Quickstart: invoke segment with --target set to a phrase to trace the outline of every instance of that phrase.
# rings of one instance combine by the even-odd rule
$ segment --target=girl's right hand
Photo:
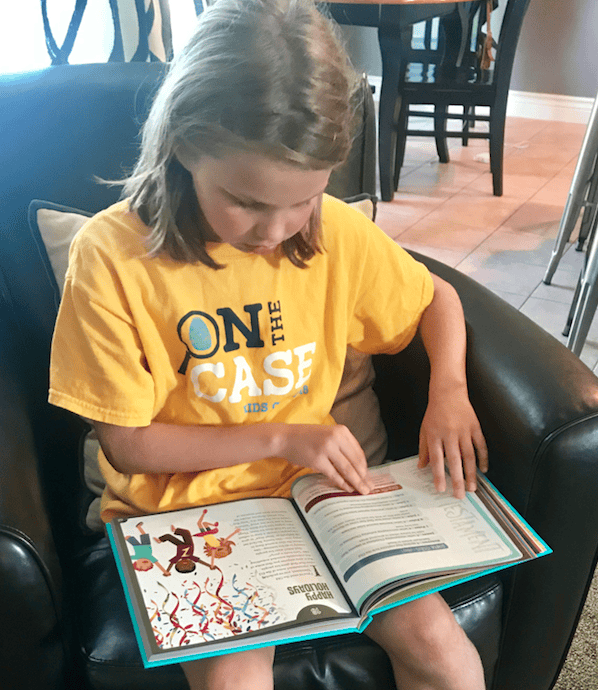
[[[299,466],[307,467],[326,476],[339,487],[348,492],[357,491],[362,494],[368,494],[374,488],[368,473],[367,459],[359,443],[347,427],[340,425],[321,425],[289,424],[284,426],[280,456]]]

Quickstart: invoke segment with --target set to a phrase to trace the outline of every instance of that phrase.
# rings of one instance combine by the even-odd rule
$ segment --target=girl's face
[[[187,167],[192,176],[199,204],[206,219],[215,236],[206,239],[228,243],[241,251],[259,254],[266,254],[274,251],[281,243],[306,227],[313,211],[327,185],[331,170],[304,170],[285,163],[275,161],[256,153],[243,152],[227,155],[218,159],[205,156],[196,163]]]

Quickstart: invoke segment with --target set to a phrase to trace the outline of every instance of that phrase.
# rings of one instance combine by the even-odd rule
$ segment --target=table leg
[[[399,91],[399,87],[402,65],[401,55],[402,51],[400,30],[396,27],[379,26],[378,35],[382,61],[382,82],[379,103],[379,155],[380,189],[382,201],[392,201],[395,192],[394,185],[395,172],[398,116],[401,102]]]

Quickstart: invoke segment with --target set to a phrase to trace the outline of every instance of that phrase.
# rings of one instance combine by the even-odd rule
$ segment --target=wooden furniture
[[[455,45],[455,40],[446,39],[447,49],[421,64],[418,59],[405,61],[401,68],[401,78],[392,101],[392,114],[380,119],[380,150],[389,149],[386,169],[381,169],[382,200],[390,199],[397,187],[407,136],[432,136],[436,138],[440,161],[448,162],[447,137],[460,137],[466,145],[468,138],[482,138],[489,141],[490,161],[494,196],[501,196],[503,192],[504,135],[508,94],[515,54],[522,25],[530,0],[510,0],[506,2],[499,31],[495,31],[492,40],[486,20],[488,2],[478,0],[470,6],[465,32],[459,27],[452,27],[452,32],[465,38],[464,49],[461,53]],[[434,117],[434,130],[409,128],[409,116]],[[460,131],[446,131],[447,119],[460,119],[464,125]],[[487,129],[471,132],[468,125],[484,120],[489,125]],[[441,24],[447,34],[455,20],[453,16],[441,19]],[[432,112],[410,108],[421,105],[434,107]],[[488,107],[490,114],[479,114],[478,106]],[[452,106],[461,106],[460,113],[448,109]]]
[[[396,125],[397,121],[395,108],[402,70],[403,41],[402,34],[415,24],[436,17],[444,16],[455,12],[459,4],[467,4],[469,0],[439,0],[432,2],[425,0],[384,0],[380,2],[339,2],[332,0],[326,9],[339,24],[378,27],[378,37],[382,60],[382,82],[379,105],[379,138],[378,149],[381,195],[383,201],[391,201],[394,191],[392,184],[394,169],[396,142]]]

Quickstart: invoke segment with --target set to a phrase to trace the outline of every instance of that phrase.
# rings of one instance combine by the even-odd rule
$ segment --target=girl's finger
[[[476,490],[477,486],[477,459],[473,441],[469,436],[463,441],[461,443],[461,451],[462,465],[464,472],[466,490],[472,492]]]
[[[325,473],[328,479],[341,489],[349,493],[353,493],[354,487],[350,483],[346,481],[344,477],[340,474],[332,463],[329,463],[329,467]]]
[[[444,465],[445,455],[444,450],[440,441],[437,441],[428,446],[428,463],[431,467],[434,479],[434,483],[437,491],[443,493],[446,489],[445,463]]]
[[[330,460],[336,470],[343,478],[347,482],[351,485],[351,490],[355,490],[362,494],[368,494],[371,490],[367,480],[359,474],[348,458],[339,450]]]
[[[419,458],[417,468],[421,469],[425,468],[429,462],[429,455],[428,451],[427,440],[425,434],[421,433],[420,435],[419,448]]]
[[[473,442],[477,456],[479,468],[484,473],[488,471],[489,464],[488,463],[488,451],[484,435],[479,427],[473,435],[472,433]]]
[[[465,498],[465,481],[461,450],[458,443],[455,443],[445,448],[446,460],[450,473],[453,490],[453,495],[458,498]]]
[[[348,428],[342,427],[342,436],[339,446],[340,453],[336,457],[341,467],[345,467],[348,462],[347,472],[342,473],[346,479],[352,481],[357,474],[357,483],[356,488],[363,493],[367,493],[373,489],[365,454],[360,444]],[[355,480],[351,482],[355,485]],[[362,491],[365,486],[366,491]]]

